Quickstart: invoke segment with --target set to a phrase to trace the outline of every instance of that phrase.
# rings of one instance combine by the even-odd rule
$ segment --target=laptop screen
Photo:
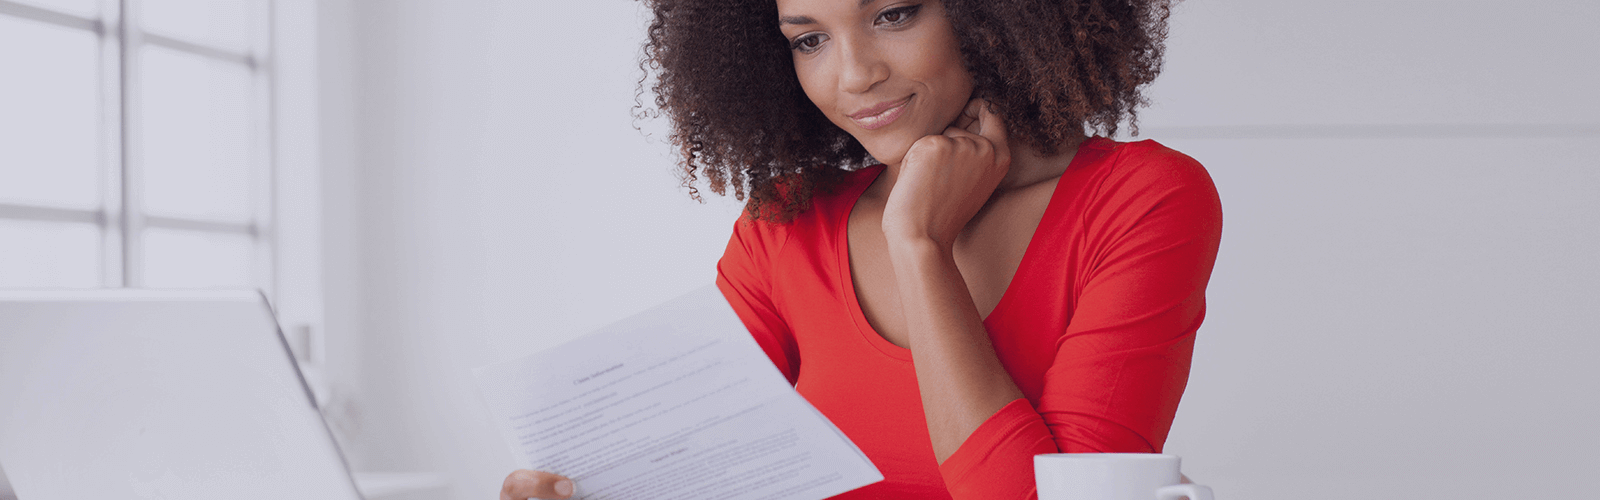
[[[290,356],[265,301],[255,292],[168,292],[107,290],[79,292],[0,292],[0,461],[18,498],[134,498],[209,499],[360,498],[344,462]]]

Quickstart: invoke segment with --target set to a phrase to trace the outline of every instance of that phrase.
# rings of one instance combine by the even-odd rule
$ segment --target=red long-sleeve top
[[[890,343],[870,327],[857,302],[849,266],[846,220],[856,201],[885,167],[877,166],[850,173],[836,191],[815,197],[812,208],[785,225],[741,219],[718,266],[718,285],[762,348],[802,395],[856,443],[885,476],[885,480],[835,497],[841,499],[1036,499],[1032,455],[1062,452],[1160,452],[1187,382],[1195,336],[1205,313],[1204,291],[1219,247],[1222,223],[1220,201],[1207,171],[1193,159],[1152,141],[1121,143],[1096,136],[1083,143],[1059,182],[1014,277],[993,312],[983,322],[999,360],[1025,396],[1006,405],[977,428],[947,460],[938,464],[933,453],[909,350]]]

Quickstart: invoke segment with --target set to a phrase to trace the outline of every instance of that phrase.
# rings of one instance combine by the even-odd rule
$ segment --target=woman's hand
[[[1005,126],[1001,118],[990,110],[987,102],[974,98],[968,104],[959,118],[941,134],[922,137],[913,144],[905,156],[884,209],[883,230],[890,241],[931,240],[947,250],[965,226],[986,203],[1008,171],[1011,159]]]
[[[575,492],[575,485],[571,480],[561,476],[544,472],[529,470],[516,470],[508,475],[504,482],[499,500],[555,499],[567,499]]]

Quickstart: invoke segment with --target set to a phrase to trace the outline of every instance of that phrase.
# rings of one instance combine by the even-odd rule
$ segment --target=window
[[[0,241],[0,287],[148,287],[171,288],[258,287],[273,293],[273,263],[269,77],[265,67],[267,11],[262,0],[0,0],[0,93]]]
[[[0,0],[0,288],[87,288],[110,287],[193,288],[260,288],[267,294],[302,362],[314,371],[319,362],[321,310],[315,68],[315,4],[309,0]]]

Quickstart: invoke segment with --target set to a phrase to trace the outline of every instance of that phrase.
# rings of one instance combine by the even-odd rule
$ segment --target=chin
[[[899,154],[892,156],[882,156],[868,152],[871,157],[872,163],[887,165],[897,165],[904,159],[904,152],[900,152]]]
[[[896,144],[892,145],[882,144],[872,144],[862,143],[874,162],[889,165],[898,165],[904,158],[913,143]]]

